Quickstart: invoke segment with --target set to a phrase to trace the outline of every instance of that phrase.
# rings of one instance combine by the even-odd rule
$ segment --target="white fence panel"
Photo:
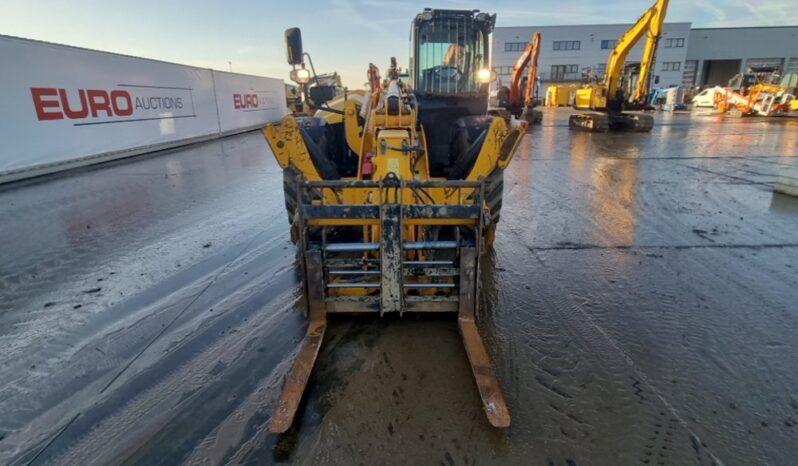
[[[4,36],[0,36],[0,131],[0,182],[151,151],[252,128],[282,118],[286,112],[284,84],[281,80],[220,72],[152,60]]]
[[[213,71],[221,131],[225,133],[258,126],[281,119],[287,113],[284,82],[278,79]]]

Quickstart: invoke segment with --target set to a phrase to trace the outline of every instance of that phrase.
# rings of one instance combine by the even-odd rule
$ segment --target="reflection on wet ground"
[[[2,188],[0,243],[0,462],[15,464],[262,464],[267,463],[336,464],[404,463],[585,465],[590,464],[791,464],[798,455],[798,347],[798,199],[771,193],[779,171],[798,164],[798,123],[661,115],[651,135],[569,133],[566,111],[547,111],[543,126],[533,129],[506,174],[504,209],[495,248],[486,263],[481,325],[511,409],[514,424],[505,431],[492,429],[485,420],[454,321],[448,318],[336,319],[331,326],[296,427],[279,438],[266,432],[268,418],[304,329],[300,294],[281,192],[281,173],[257,132],[170,152]]]

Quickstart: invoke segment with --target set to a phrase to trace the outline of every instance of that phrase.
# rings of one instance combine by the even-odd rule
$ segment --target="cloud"
[[[411,3],[395,0],[361,0],[361,4],[372,7],[381,8],[381,9],[388,8],[400,10],[415,9],[417,8]]]
[[[758,18],[756,19],[761,19],[766,18],[764,14],[760,12],[758,8],[752,4],[748,2],[740,2],[740,5],[752,15],[756,17]]]
[[[388,35],[392,36],[403,37],[406,32],[397,33],[396,28],[388,27],[391,23],[409,23],[411,18],[407,18],[394,16],[385,18],[385,11],[380,11],[385,5],[392,4],[395,8],[398,2],[383,1],[377,0],[361,0],[357,5],[350,0],[332,0],[332,12],[338,19],[337,23],[348,27],[363,28],[382,35]],[[376,6],[376,11],[371,11],[366,14],[366,10],[374,10]]]
[[[707,12],[711,16],[714,23],[723,23],[726,19],[726,11],[722,8],[718,7],[714,5],[703,2],[696,2],[696,7]]]

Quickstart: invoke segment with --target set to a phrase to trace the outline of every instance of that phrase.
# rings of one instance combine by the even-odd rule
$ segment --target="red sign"
[[[256,94],[233,94],[233,101],[235,109],[245,109],[256,108],[259,106],[258,97]]]
[[[100,89],[78,89],[77,98],[70,101],[67,91],[63,88],[30,88],[38,120],[82,119],[90,117],[96,118],[100,116],[107,117],[132,115],[134,110],[133,101],[130,94],[124,90],[118,90],[108,91]]]

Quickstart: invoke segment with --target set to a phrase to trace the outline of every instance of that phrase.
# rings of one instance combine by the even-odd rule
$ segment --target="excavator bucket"
[[[484,245],[483,229],[489,215],[484,202],[485,181],[436,180],[422,181],[387,177],[381,180],[334,180],[312,181],[298,179],[296,185],[298,205],[294,222],[299,234],[298,246],[302,252],[309,321],[307,332],[288,377],[270,426],[272,432],[284,433],[292,424],[323,339],[329,314],[432,312],[457,313],[459,327],[484,408],[490,423],[497,427],[509,427],[510,415],[475,320],[478,303],[480,258]]]

